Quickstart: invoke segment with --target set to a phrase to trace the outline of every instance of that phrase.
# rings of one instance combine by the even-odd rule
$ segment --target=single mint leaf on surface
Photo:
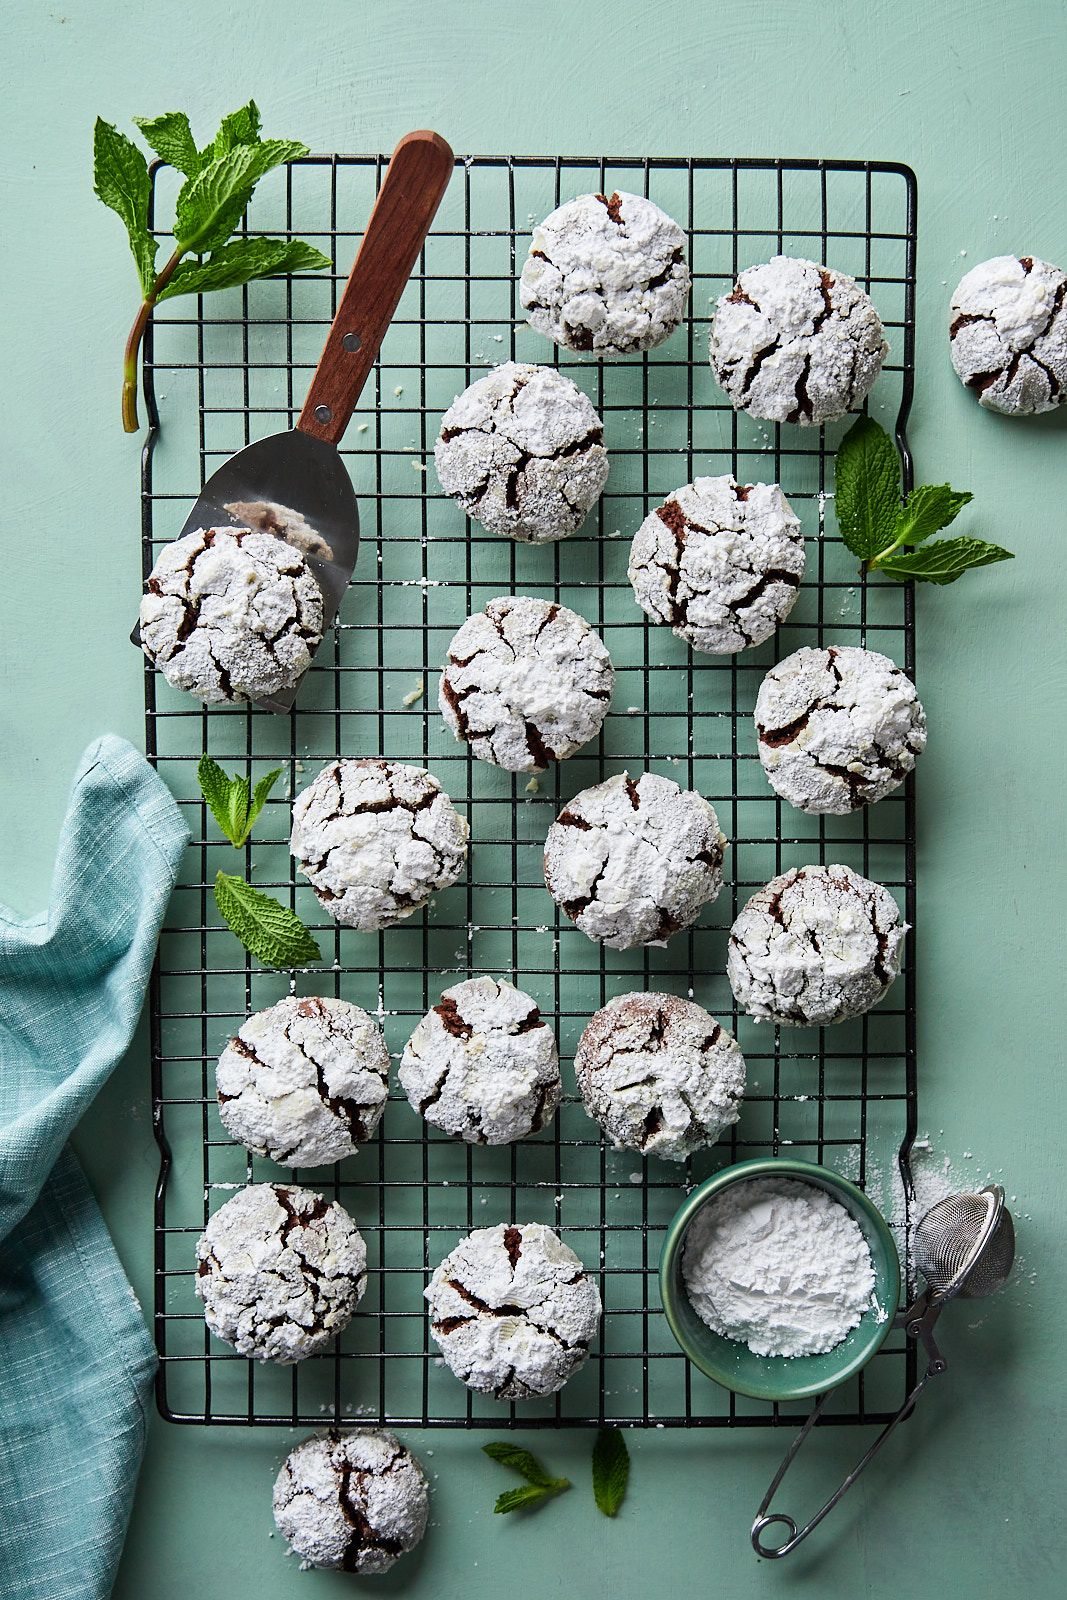
[[[629,1454],[622,1431],[618,1428],[603,1428],[598,1431],[592,1455],[592,1472],[595,1502],[600,1511],[610,1517],[614,1517],[625,1493],[629,1471]]]
[[[224,118],[212,144],[205,153],[205,159],[220,157],[237,144],[249,145],[259,142],[261,123],[260,112],[252,99],[246,106]]]
[[[537,1459],[528,1451],[511,1443],[494,1441],[482,1446],[483,1452],[491,1458],[519,1473],[530,1483],[546,1489],[561,1487],[567,1480],[553,1479]]]
[[[911,579],[944,585],[954,582],[968,569],[1014,558],[1014,554],[1001,547],[975,539],[962,538],[937,540],[914,551],[896,550],[874,568],[900,581]]]
[[[194,177],[199,172],[202,162],[194,141],[187,115],[182,112],[170,112],[155,118],[133,118],[134,123],[141,131],[146,141],[157,155],[188,177]]]
[[[526,1485],[500,1494],[494,1506],[494,1514],[508,1513],[521,1508],[531,1506],[547,1498],[552,1493],[549,1489],[533,1485]]]
[[[901,510],[900,463],[895,445],[887,433],[870,417],[861,416],[844,437],[836,455],[834,496],[835,512],[844,542],[849,550],[863,561],[868,561],[895,541]]]
[[[202,254],[224,243],[239,222],[256,183],[273,168],[307,154],[309,147],[297,141],[270,140],[249,144],[236,144],[224,154],[208,162],[194,178],[187,180],[179,193],[176,205],[175,239],[180,252]]]
[[[206,262],[182,261],[170,281],[158,296],[159,300],[186,293],[200,293],[237,286],[267,275],[321,270],[332,265],[330,259],[315,248],[300,240],[289,241],[258,237],[239,239],[215,248]]]
[[[952,522],[964,506],[974,499],[970,492],[953,490],[946,484],[918,486],[909,494],[897,528],[896,542],[905,545],[917,545]]]
[[[274,784],[282,773],[283,769],[279,768],[270,772],[257,784],[248,810],[246,830],[246,835],[250,832],[264,805]]]
[[[272,897],[256,889],[243,879],[219,871],[213,891],[219,912],[246,949],[265,966],[281,969],[304,965],[322,959],[318,945],[310,932],[293,912]]]
[[[144,295],[150,295],[155,278],[155,260],[158,244],[148,229],[148,211],[151,183],[146,159],[140,149],[114,127],[98,117],[94,127],[94,190],[100,200],[119,215],[126,227]]]
[[[250,790],[248,780],[238,775],[230,779],[211,757],[204,753],[200,759],[197,771],[198,780],[203,796],[225,836],[237,849],[245,842],[250,824],[249,812]]]

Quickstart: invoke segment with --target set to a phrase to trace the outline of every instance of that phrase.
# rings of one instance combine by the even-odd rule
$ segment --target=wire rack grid
[[[146,748],[188,817],[194,837],[160,944],[151,990],[154,1121],[162,1159],[156,1202],[155,1309],[159,1410],[182,1423],[319,1424],[326,1418],[462,1427],[618,1424],[744,1426],[794,1422],[794,1411],[730,1395],[693,1370],[673,1343],[660,1309],[656,1276],[661,1235],[689,1187],[729,1161],[781,1151],[837,1167],[887,1205],[911,1279],[907,1199],[894,1175],[915,1131],[914,932],[901,979],[874,1013],[831,1029],[772,1029],[738,1013],[725,976],[727,930],[745,898],[791,864],[843,861],[890,887],[915,927],[914,785],[848,818],[807,818],[773,796],[757,759],[751,709],[764,671],[800,644],[868,643],[915,673],[911,587],[860,578],[825,511],[833,453],[848,423],[806,430],[756,422],[730,407],[707,366],[707,333],[714,302],[743,267],[778,252],[814,258],[857,276],[879,306],[892,350],[870,404],[896,436],[910,486],[905,426],[912,390],[917,189],[908,168],[876,162],[477,157],[461,160],[342,448],[361,506],[362,548],[350,591],[288,718],[250,707],[204,710],[146,669]],[[294,1179],[342,1201],[368,1241],[369,1286],[355,1318],[331,1350],[289,1369],[253,1364],[208,1335],[194,1291],[194,1244],[209,1215],[245,1182],[294,1178],[232,1143],[217,1119],[213,1066],[244,1017],[289,993],[342,995],[378,1016],[395,1060],[416,1023],[452,981],[486,970],[531,992],[558,1036],[566,1096],[552,1127],[510,1148],[468,1147],[425,1125],[394,1087],[378,1136],[354,1159]],[[143,556],[146,575],[211,471],[237,447],[294,424],[388,158],[312,156],[262,181],[243,225],[249,231],[307,236],[337,263],[332,276],[274,281],[158,309],[144,349],[150,430],[143,460]],[[604,951],[560,916],[543,885],[544,834],[567,797],[625,769],[657,771],[709,797],[731,842],[722,895],[663,949]],[[778,481],[806,528],[808,572],[792,615],[775,638],[734,658],[699,655],[638,610],[626,577],[628,542],[648,510],[693,476],[729,472],[739,481]],[[554,1225],[599,1280],[606,1313],[589,1362],[553,1399],[504,1405],[468,1392],[442,1364],[430,1339],[422,1291],[431,1270],[470,1228],[518,1219]],[[603,420],[612,469],[604,497],[576,536],[553,546],[520,546],[471,524],[437,486],[431,456],[441,414],[458,391],[505,358],[557,363],[589,394]],[[571,605],[600,631],[616,666],[616,694],[600,739],[534,784],[474,760],[446,729],[436,709],[437,674],[453,632],[495,594],[527,593]],[[287,856],[289,800],[329,759],[378,754],[430,767],[471,825],[469,875],[404,924],[376,936],[338,927],[327,919]],[[516,280],[533,224],[571,194],[618,189],[646,193],[686,227],[693,281],[686,323],[658,350],[625,362],[588,364],[546,343],[522,319]],[[750,1078],[740,1123],[716,1146],[681,1166],[608,1148],[574,1093],[570,1062],[585,1022],[611,996],[639,988],[691,995],[737,1034]],[[216,869],[235,870],[235,855],[206,814],[194,777],[202,750],[256,780],[271,766],[286,769],[237,870],[286,899],[317,933],[325,966],[288,975],[260,969],[220,922],[210,893]],[[826,1422],[885,1421],[911,1384],[915,1357],[897,1337],[837,1398]],[[155,167],[153,197],[162,215],[176,184],[170,168]]]

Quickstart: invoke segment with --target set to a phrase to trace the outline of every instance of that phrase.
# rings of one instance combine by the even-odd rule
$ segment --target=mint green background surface
[[[138,445],[118,428],[118,363],[137,292],[120,224],[91,197],[90,124],[185,106],[201,133],[253,93],[270,132],[303,137],[315,150],[388,150],[409,127],[436,126],[458,151],[799,155],[904,159],[920,180],[918,384],[910,431],[919,476],[975,491],[966,531],[1013,547],[1019,559],[919,596],[919,684],[932,732],[920,775],[920,1123],[962,1176],[1000,1174],[1015,1202],[1021,1264],[1011,1286],[989,1305],[953,1307],[941,1324],[951,1369],[831,1521],[786,1564],[757,1563],[746,1530],[786,1441],[768,1434],[630,1434],[633,1486],[616,1523],[594,1512],[587,1482],[589,1435],[540,1435],[536,1446],[576,1489],[527,1521],[490,1515],[503,1474],[461,1433],[408,1437],[436,1480],[432,1529],[420,1550],[380,1581],[300,1572],[272,1532],[268,1493],[289,1434],[154,1427],[116,1594],[122,1600],[336,1595],[362,1588],[415,1597],[656,1594],[888,1596],[932,1571],[944,1596],[1053,1596],[1063,1580],[1055,1529],[1062,1496],[1062,1163],[1057,1142],[1061,1047],[1064,741],[1063,562],[1067,416],[1015,423],[981,413],[951,373],[944,330],[950,291],[967,266],[1005,250],[1067,263],[1062,105],[1067,19],[1063,3],[809,3],[541,4],[527,10],[474,0],[448,7],[188,0],[179,8],[72,0],[69,9],[9,0],[0,23],[0,116],[5,145],[2,262],[5,368],[2,396],[4,581],[0,898],[28,912],[43,905],[70,779],[85,743],[107,729],[141,742],[141,671],[126,638],[139,593]],[[151,1197],[157,1163],[149,1119],[145,1030],[84,1124],[77,1143],[138,1294],[151,1300]],[[856,1430],[819,1434],[778,1498],[786,1510],[810,1508],[866,1443]]]

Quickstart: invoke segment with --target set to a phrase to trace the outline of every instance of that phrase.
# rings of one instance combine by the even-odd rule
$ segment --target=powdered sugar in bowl
[[[891,1330],[900,1295],[900,1266],[892,1234],[877,1208],[856,1186],[821,1166],[789,1159],[775,1158],[743,1162],[723,1170],[698,1187],[678,1211],[668,1229],[660,1262],[660,1288],[667,1321],[684,1354],[702,1371],[728,1389],[760,1399],[783,1401],[818,1395],[856,1373],[877,1352]],[[873,1274],[873,1290],[867,1276],[856,1321],[833,1347],[814,1354],[757,1354],[747,1342],[718,1333],[699,1314],[686,1283],[686,1271],[693,1280],[695,1251],[685,1267],[687,1239],[698,1243],[707,1236],[708,1207],[714,1202],[720,1214],[729,1214],[734,1198],[754,1194],[752,1188],[736,1190],[737,1185],[750,1185],[762,1179],[768,1192],[801,1197],[809,1187],[815,1209],[826,1211],[828,1200],[843,1208],[860,1231]],[[863,1272],[855,1264],[850,1277],[858,1285]],[[829,1290],[831,1299],[841,1297],[837,1283]],[[690,1234],[699,1217],[702,1226]]]

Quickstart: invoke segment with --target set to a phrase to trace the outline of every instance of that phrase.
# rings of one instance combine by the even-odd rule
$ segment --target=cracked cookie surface
[[[882,886],[839,864],[795,868],[771,881],[744,905],[730,932],[727,972],[736,1000],[751,1015],[785,1025],[827,1026],[865,1013],[883,998],[899,973],[906,928],[893,896]]]
[[[428,1520],[427,1483],[420,1463],[390,1430],[368,1428],[342,1431],[332,1428],[304,1439],[287,1455],[273,1489],[274,1524],[294,1551],[314,1566],[360,1574],[381,1574],[422,1539]]]
[[[322,635],[323,602],[321,589],[300,551],[272,534],[237,528],[197,530],[165,546],[154,564],[140,608],[139,623],[142,649],[172,686],[186,690],[207,704],[266,698],[292,686],[306,670]]]
[[[524,542],[553,542],[575,533],[603,491],[609,471],[601,421],[590,400],[569,378],[549,367],[508,361],[468,387],[445,413],[433,456],[440,485],[470,516],[491,531]]]
[[[709,352],[716,379],[736,407],[759,419],[814,426],[835,420],[863,401],[878,375],[888,349],[881,320],[870,298],[849,275],[804,259],[781,256],[742,271],[733,290],[719,299],[711,326]]]
[[[558,604],[527,596],[505,596],[490,601],[483,612],[471,616],[451,641],[438,693],[443,718],[459,740],[468,742],[475,756],[513,772],[539,772],[574,753],[600,731],[614,688],[614,673],[608,653],[598,634],[576,612]]]
[[[372,1018],[359,1007],[336,998],[291,996],[248,1018],[221,1054],[215,1073],[220,1117],[230,1135],[254,1153],[286,1166],[318,1166],[344,1159],[370,1138],[382,1115],[388,1095],[389,1059],[384,1037]]]
[[[782,660],[765,677],[757,695],[755,713],[759,757],[774,791],[794,806],[808,813],[843,815],[879,800],[902,783],[926,745],[926,719],[912,681],[885,655],[856,647],[833,646],[821,649],[804,647]]]
[[[556,1043],[533,998],[514,987],[483,974],[445,989],[440,1002],[418,1024],[405,1048],[398,1077],[413,1109],[433,1125],[469,1143],[500,1145],[524,1138],[550,1123],[561,1100],[561,1086]]]
[[[581,792],[566,805],[548,831],[544,857],[545,885],[560,908],[591,939],[616,949],[666,942],[669,935],[695,921],[703,904],[716,898],[721,888],[725,841],[712,806],[696,792],[682,790],[675,781],[645,772],[635,782],[626,772]]]
[[[561,205],[534,230],[529,253],[520,277],[519,298],[532,327],[561,347],[599,357],[621,357],[657,347],[666,340],[682,320],[691,279],[685,257],[686,235],[680,227],[650,200],[624,191],[610,195],[586,194]]]
[[[211,1332],[246,1356],[287,1366],[321,1350],[348,1324],[366,1285],[366,1248],[349,1214],[339,1205],[308,1189],[260,1183],[242,1189],[212,1216],[198,1242],[195,1290],[205,1307],[205,1319]]]
[[[1029,415],[1051,410],[1067,402],[1067,273],[1035,257],[1000,256],[977,265],[963,277],[952,299],[950,331],[952,363],[962,382],[976,392],[980,405],[1006,415]]]
[[[326,911],[340,923],[363,930],[377,930],[397,924],[427,903],[435,891],[453,884],[465,868],[469,829],[436,779],[422,768],[375,759],[342,760],[326,765],[294,802],[290,850]]]
[[[471,1389],[503,1400],[555,1393],[584,1364],[602,1312],[600,1293],[578,1257],[552,1230],[539,1223],[479,1228],[462,1240],[437,1268],[424,1295],[430,1305],[431,1333],[451,1370]]]
[[[745,1060],[733,1036],[699,1005],[666,993],[633,993],[614,998],[593,1017],[581,1036],[575,1057],[575,1073],[585,1109],[618,1148],[625,1148],[682,1162],[697,1148],[714,1143],[727,1127],[738,1121],[746,1080]]]
[[[730,475],[699,478],[669,495],[665,503],[645,518],[632,543],[627,573],[638,604],[655,621],[671,624],[673,633],[704,653],[732,653],[764,641],[786,617],[794,604],[804,572],[804,543],[800,523],[778,485],[738,485]]]

